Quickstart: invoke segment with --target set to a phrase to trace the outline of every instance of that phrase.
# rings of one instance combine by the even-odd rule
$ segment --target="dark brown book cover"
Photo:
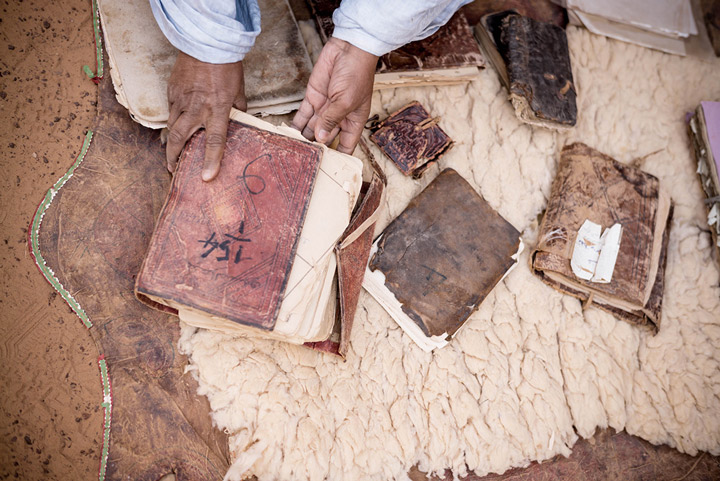
[[[377,73],[446,69],[473,66],[484,68],[484,59],[465,17],[462,12],[457,12],[451,19],[434,34],[424,39],[408,44],[382,56],[378,64]],[[340,0],[308,0],[321,37],[324,43],[331,37],[334,27],[332,20],[333,11],[340,5]]]
[[[702,0],[701,3],[702,14],[706,29],[714,51],[716,56],[720,57],[720,0]]]
[[[667,235],[671,209],[670,199],[661,189],[657,178],[634,167],[623,164],[581,143],[567,145],[563,150],[557,175],[553,183],[549,202],[538,233],[538,245],[533,253],[533,266],[535,273],[552,286],[617,313],[624,311],[620,317],[640,325],[645,325],[656,331],[660,324],[666,250]],[[587,219],[606,228],[620,222],[623,229],[617,259],[611,281],[607,283],[596,283],[577,278],[573,273],[570,262],[577,232]]]
[[[408,206],[384,231],[378,243],[378,249],[371,259],[369,267],[371,271],[380,270],[385,276],[385,285],[401,304],[404,312],[429,336],[453,335],[477,308],[516,260],[511,257],[518,252],[520,233],[504,219],[454,170],[445,168]]]
[[[136,292],[141,295],[168,300],[177,305],[195,309],[243,324],[268,330],[273,329],[322,156],[322,149],[318,146],[259,129],[231,120],[228,127],[227,144],[220,173],[215,180],[206,183],[201,180],[204,152],[205,131],[200,131],[191,139],[182,154],[168,197],[159,217],[147,254],[136,283]]]
[[[576,91],[574,83],[566,34],[563,29],[555,25],[537,21],[531,18],[520,15],[513,11],[507,11],[483,17],[476,30],[481,42],[509,92],[511,101],[519,116],[522,120],[547,126],[557,126],[570,127],[575,125],[577,118]]]
[[[515,10],[520,14],[534,19],[538,21],[557,25],[558,27],[565,28],[568,22],[566,9],[549,0],[475,0],[470,3],[462,7],[461,10],[465,15],[470,26],[474,26],[478,24],[483,16],[508,10]]]
[[[436,118],[432,118],[419,102],[414,101],[389,116],[371,127],[372,133],[369,138],[375,142],[384,154],[390,158],[405,175],[411,175],[415,178],[419,178],[431,164],[452,147],[453,142],[450,138],[440,127]]]

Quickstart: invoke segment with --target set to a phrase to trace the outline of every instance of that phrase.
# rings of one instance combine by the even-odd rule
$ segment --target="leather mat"
[[[197,383],[185,369],[188,360],[176,350],[180,327],[173,317],[147,308],[133,298],[133,284],[170,182],[158,133],[135,124],[115,99],[112,83],[108,77],[99,86],[98,112],[89,149],[66,183],[59,189],[44,215],[39,233],[40,256],[77,303],[73,308],[83,319],[108,367],[111,393],[106,392],[103,405],[111,410],[108,453],[106,443],[101,456],[107,456],[105,479],[156,480],[169,473],[175,473],[177,480],[221,479],[228,468],[227,437],[212,426],[207,398],[196,395]]]
[[[642,480],[709,481],[720,479],[720,459],[705,453],[694,457],[681,453],[667,445],[655,446],[644,440],[623,431],[618,433],[611,429],[599,430],[592,438],[579,440],[573,447],[573,453],[567,458],[559,456],[542,463],[532,462],[529,467],[512,469],[501,475],[493,474],[483,477],[471,476],[460,478],[464,481],[547,481],[556,480],[579,481],[600,481],[611,480],[638,481]],[[435,481],[449,481],[454,479],[451,472],[447,471],[442,478],[438,477],[427,478],[424,474],[414,469],[409,474],[412,481],[422,481],[428,479]]]

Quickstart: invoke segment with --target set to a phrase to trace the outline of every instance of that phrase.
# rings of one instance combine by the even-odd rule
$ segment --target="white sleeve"
[[[473,0],[343,0],[339,8],[334,11],[333,18],[334,28],[333,37],[344,40],[365,51],[380,56],[413,41],[420,40],[434,33],[451,18],[458,9]]]
[[[183,52],[201,61],[216,64],[241,61],[253,45],[257,36],[260,32],[260,11],[256,0],[149,0],[156,21],[170,43]]]

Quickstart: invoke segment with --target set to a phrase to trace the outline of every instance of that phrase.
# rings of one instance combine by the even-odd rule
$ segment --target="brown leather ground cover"
[[[97,479],[102,446],[103,399],[97,361],[100,352],[106,355],[113,384],[113,416],[107,479],[155,479],[174,469],[179,479],[219,479],[228,464],[224,437],[210,428],[207,401],[195,395],[194,381],[183,373],[185,361],[174,349],[178,333],[172,318],[140,307],[131,294],[132,279],[169,181],[155,134],[130,122],[125,111],[114,103],[107,73],[102,85],[101,114],[96,125],[97,89],[79,69],[94,58],[89,0],[70,0],[61,4],[28,0],[3,6],[0,24],[0,108],[4,121],[0,125],[3,175],[0,179],[0,366],[0,479],[65,480]],[[682,479],[720,479],[718,459],[707,455],[692,458],[666,447],[655,447],[630,435],[605,433],[577,444],[572,455],[486,479]],[[73,164],[88,126],[97,132],[84,162],[54,200],[44,220],[40,237],[42,253],[65,285],[85,309],[94,325],[88,330],[37,270],[26,247],[27,225],[47,189]],[[425,478],[414,469],[412,479]]]

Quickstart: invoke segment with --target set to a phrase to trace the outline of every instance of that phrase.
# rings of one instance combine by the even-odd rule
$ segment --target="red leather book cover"
[[[243,324],[269,330],[273,328],[286,285],[322,155],[321,147],[256,128],[230,120],[227,144],[219,176],[211,182],[202,182],[201,177],[204,155],[204,131],[199,132],[190,140],[182,154],[166,203],[161,212],[144,262],[136,284],[137,294],[160,298]]]

